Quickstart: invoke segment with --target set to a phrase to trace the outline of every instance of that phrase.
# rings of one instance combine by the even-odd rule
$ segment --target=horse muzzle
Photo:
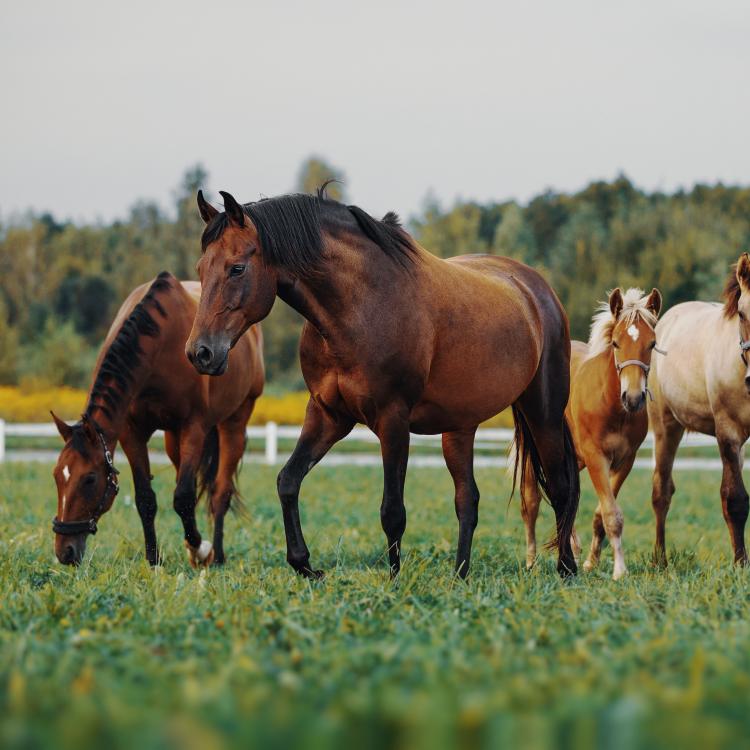
[[[230,346],[227,344],[216,344],[204,340],[200,340],[191,345],[186,346],[186,355],[188,359],[197,371],[201,374],[215,376],[221,375],[227,370]]]
[[[64,565],[80,565],[85,554],[87,533],[74,536],[62,535],[56,535],[55,540],[55,553],[59,562]]]
[[[630,413],[635,413],[643,409],[646,404],[646,393],[643,392],[632,394],[626,391],[622,393],[621,398],[622,403],[625,410]]]

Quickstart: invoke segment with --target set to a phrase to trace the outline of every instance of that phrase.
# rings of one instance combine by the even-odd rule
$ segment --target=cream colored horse
[[[651,426],[655,439],[656,465],[653,480],[652,502],[656,519],[655,563],[666,566],[665,521],[675,487],[671,477],[675,454],[685,429],[716,436],[723,465],[721,488],[722,509],[730,534],[736,563],[748,563],[744,540],[744,529],[748,513],[748,495],[742,479],[742,448],[750,434],[750,374],[745,355],[748,346],[743,346],[750,336],[750,258],[745,252],[733,269],[725,289],[725,303],[688,302],[677,305],[668,311],[656,327],[658,343],[669,355],[654,362],[651,383],[654,400],[648,407]]]

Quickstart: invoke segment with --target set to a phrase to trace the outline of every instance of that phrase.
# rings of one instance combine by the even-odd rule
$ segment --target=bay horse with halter
[[[85,413],[73,426],[52,415],[65,444],[53,472],[58,494],[57,514],[53,522],[56,556],[62,564],[80,564],[89,534],[96,534],[100,517],[110,509],[118,492],[117,471],[111,458],[119,441],[132,469],[136,506],[143,526],[146,556],[151,566],[160,562],[154,523],[158,503],[152,487],[147,443],[156,429],[164,429],[166,451],[178,474],[173,505],[183,524],[189,559],[194,566],[225,562],[223,543],[224,517],[236,493],[234,476],[244,451],[246,425],[264,383],[261,331],[256,325],[238,339],[230,370],[220,378],[201,377],[185,358],[184,348],[197,308],[201,285],[195,282],[180,282],[164,271],[151,283],[137,287],[122,305],[100,351]],[[214,523],[213,545],[201,537],[195,516],[199,486],[208,496]]]
[[[523,476],[532,473],[549,497],[556,514],[559,571],[564,576],[577,570],[569,542],[580,493],[574,447],[563,416],[568,397],[570,344],[567,318],[554,292],[537,272],[513,259],[485,256],[466,256],[442,260],[425,251],[401,227],[394,213],[379,222],[355,206],[346,206],[319,195],[287,195],[242,206],[229,193],[223,193],[224,213],[211,206],[198,192],[198,207],[206,224],[198,268],[204,290],[186,352],[200,373],[222,374],[231,349],[248,327],[267,316],[277,295],[306,319],[300,345],[301,368],[310,393],[301,437],[278,478],[289,562],[299,574],[317,578],[323,573],[313,569],[301,527],[298,500],[302,479],[357,422],[370,426],[380,441],[385,476],[380,520],[386,536],[391,574],[397,574],[406,519],[404,488],[411,432],[443,435],[443,453],[455,485],[455,509],[459,525],[456,570],[462,577],[468,573],[473,532],[477,524],[479,495],[473,472],[473,446],[476,426],[512,404]]]
[[[650,422],[654,433],[656,465],[653,478],[652,503],[656,520],[655,563],[664,567],[667,563],[665,540],[666,518],[675,489],[672,472],[675,455],[685,429],[717,437],[723,468],[720,491],[723,514],[728,527],[735,563],[746,564],[748,560],[744,539],[744,530],[748,514],[748,495],[742,477],[743,447],[750,434],[750,370],[746,353],[750,345],[750,257],[745,252],[732,268],[724,292],[725,304],[692,301],[676,305],[665,314],[656,329],[660,343],[670,354],[653,369],[654,402],[649,405]]]
[[[612,548],[614,559],[613,579],[617,580],[627,573],[622,545],[623,515],[617,501],[618,494],[633,465],[637,452],[648,432],[648,416],[645,408],[648,391],[647,380],[651,366],[652,352],[657,351],[655,329],[662,302],[660,293],[656,288],[646,297],[640,289],[630,288],[623,294],[618,287],[601,306],[593,320],[588,344],[578,341],[572,341],[571,372],[571,393],[566,412],[566,418],[572,432],[580,469],[587,468],[598,499],[593,519],[593,538],[584,569],[591,570],[598,564],[605,532]],[[522,515],[526,526],[527,544],[527,568],[533,566],[536,555],[535,525],[541,498],[534,483],[526,482],[522,487]],[[573,547],[581,549],[574,531]]]

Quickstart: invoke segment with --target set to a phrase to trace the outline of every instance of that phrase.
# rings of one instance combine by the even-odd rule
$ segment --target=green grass
[[[63,568],[54,561],[49,523],[56,506],[49,466],[0,466],[0,521],[3,531],[0,579],[0,746],[13,747],[201,748],[357,746],[361,748],[528,747],[731,747],[750,733],[750,609],[748,571],[734,569],[718,496],[719,477],[712,473],[678,473],[678,489],[667,526],[671,568],[661,573],[649,566],[653,529],[648,472],[634,472],[622,493],[629,578],[611,582],[611,557],[606,547],[601,570],[566,583],[559,580],[548,552],[530,574],[523,570],[524,543],[516,501],[508,508],[508,481],[501,469],[476,472],[482,495],[471,580],[467,585],[452,577],[456,525],[447,470],[410,470],[407,483],[408,522],[403,573],[396,583],[388,581],[379,518],[380,470],[316,467],[303,486],[302,513],[313,564],[329,571],[322,583],[298,579],[285,564],[282,526],[275,491],[275,469],[247,465],[241,482],[250,518],[227,520],[227,567],[198,574],[188,567],[170,498],[172,472],[157,468],[156,485],[162,508],[156,522],[166,562],[154,572],[143,561],[142,536],[127,478],[113,511],[104,518],[80,569]],[[578,525],[588,545],[593,495],[586,478]],[[551,510],[544,508],[539,538],[551,532]]]

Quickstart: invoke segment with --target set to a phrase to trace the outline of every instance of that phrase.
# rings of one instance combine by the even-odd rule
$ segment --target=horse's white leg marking
[[[208,540],[203,540],[200,545],[197,551],[197,555],[200,561],[205,562],[212,550],[212,545]]]

